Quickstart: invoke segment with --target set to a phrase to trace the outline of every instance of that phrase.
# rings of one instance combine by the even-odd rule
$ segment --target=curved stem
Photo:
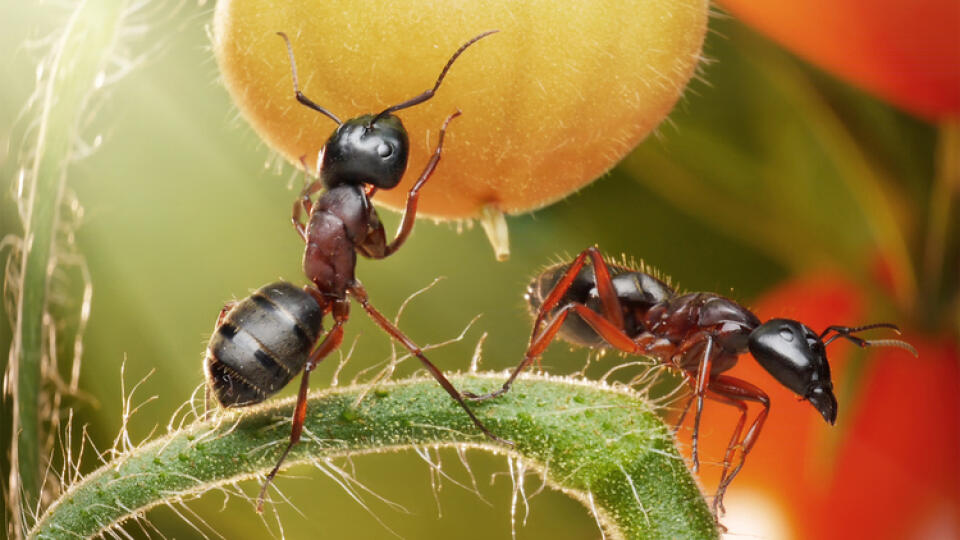
[[[517,444],[513,450],[485,439],[466,416],[432,379],[410,379],[382,385],[355,408],[351,405],[365,387],[358,386],[325,390],[310,396],[304,440],[291,451],[288,464],[319,458],[408,449],[416,445],[467,445],[517,457],[545,471],[546,482],[585,503],[593,512],[609,538],[685,537],[714,538],[718,535],[713,517],[673,443],[673,437],[646,400],[635,393],[598,383],[527,375],[503,398],[474,406],[475,411],[492,430]],[[144,445],[102,467],[74,485],[40,518],[30,538],[52,538],[94,535],[145,509],[270,470],[288,437],[292,400],[288,399],[241,411],[225,413],[215,421],[200,421]],[[503,374],[476,374],[450,377],[458,387],[484,394],[500,385]]]
[[[14,382],[10,490],[11,511],[18,534],[24,517],[31,515],[40,497],[43,477],[41,459],[40,428],[42,420],[39,411],[42,364],[44,357],[55,353],[47,350],[44,338],[50,324],[46,322],[48,283],[56,257],[55,239],[72,150],[77,142],[77,127],[91,94],[101,85],[97,81],[113,49],[125,7],[124,1],[83,0],[79,2],[62,30],[48,58],[42,65],[44,75],[35,94],[39,103],[36,138],[28,163],[24,162],[24,192],[18,201],[24,223],[23,246],[19,274],[22,280],[17,293],[14,318],[16,325],[11,354],[11,378]]]

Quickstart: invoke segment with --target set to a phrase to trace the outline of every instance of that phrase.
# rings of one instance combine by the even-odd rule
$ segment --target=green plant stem
[[[11,486],[20,492],[11,494],[16,523],[20,523],[20,516],[28,515],[38,500],[42,483],[39,410],[42,362],[45,354],[53,354],[44,350],[45,320],[49,276],[55,260],[55,238],[71,152],[76,142],[79,119],[115,42],[125,1],[80,1],[60,33],[49,58],[38,94],[40,106],[37,136],[31,162],[27,167],[23,207],[25,211],[21,290],[18,300],[16,337],[14,411]]]
[[[312,459],[408,449],[414,445],[468,445],[500,453],[510,453],[545,471],[547,482],[594,508],[608,538],[714,538],[718,535],[712,515],[674,445],[672,436],[646,400],[634,393],[600,384],[530,375],[519,380],[512,391],[498,399],[474,405],[474,410],[493,432],[516,443],[512,449],[483,438],[462,411],[432,379],[412,379],[381,385],[357,406],[352,405],[365,387],[333,388],[310,396],[304,440],[291,451],[287,466]],[[72,486],[40,519],[30,538],[69,538],[94,535],[140,511],[270,470],[288,438],[293,401],[289,399],[242,411],[226,413],[216,421],[200,421],[126,453]],[[502,373],[452,376],[455,386],[479,393],[491,391],[504,381]]]

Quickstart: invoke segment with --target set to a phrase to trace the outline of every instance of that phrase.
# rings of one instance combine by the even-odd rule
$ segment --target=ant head
[[[338,128],[328,140],[324,148],[320,171],[321,179],[327,189],[339,185],[356,185],[369,184],[381,189],[391,189],[399,183],[406,167],[409,147],[407,134],[401,120],[392,113],[420,104],[432,98],[454,62],[470,45],[498,30],[492,30],[480,34],[464,43],[451,57],[443,68],[433,87],[417,96],[392,106],[375,115],[365,115],[343,122],[332,112],[314,102],[300,91],[296,64],[292,46],[287,35],[282,32],[277,32],[286,45],[290,63],[295,97],[299,103],[326,116],[338,124]]]
[[[823,340],[809,327],[797,321],[786,319],[773,319],[752,330],[748,340],[749,350],[761,366],[777,379],[782,384],[811,403],[831,425],[835,422],[837,414],[837,402],[833,392],[833,386]]]
[[[409,144],[407,132],[399,118],[391,114],[383,115],[366,115],[351,119],[341,124],[325,144],[320,172],[322,181],[327,188],[345,184],[357,185],[370,184],[381,189],[391,189],[399,183],[407,166]]]

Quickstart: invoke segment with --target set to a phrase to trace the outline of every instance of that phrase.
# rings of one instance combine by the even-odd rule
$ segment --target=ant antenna
[[[917,350],[910,344],[901,340],[891,339],[865,340],[852,334],[866,330],[878,328],[888,328],[893,330],[898,334],[902,333],[896,325],[889,323],[876,323],[858,327],[830,326],[823,331],[820,336],[821,341],[829,332],[836,332],[824,342],[824,346],[828,345],[837,338],[843,338],[852,342],[861,347],[882,346],[887,346],[900,348],[910,352],[915,358],[919,356]]]
[[[339,125],[342,125],[341,120],[331,112],[323,107],[317,104],[308,98],[299,90],[298,81],[297,69],[294,57],[292,46],[288,37],[284,32],[277,32],[278,35],[285,41],[290,61],[291,67],[294,91],[297,101],[306,106],[327,116]]]
[[[490,30],[479,35],[471,39],[462,45],[452,56],[443,68],[433,88],[428,90],[417,96],[408,100],[388,108],[376,115],[370,122],[368,127],[372,127],[373,124],[382,117],[397,111],[417,105],[426,101],[433,97],[455,60],[470,46],[481,39],[487,36],[498,32],[500,30]]]

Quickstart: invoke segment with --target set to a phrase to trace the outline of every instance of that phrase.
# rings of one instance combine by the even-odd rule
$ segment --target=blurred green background
[[[430,353],[442,370],[465,369],[481,332],[488,332],[482,366],[500,369],[516,364],[525,346],[530,324],[521,296],[528,279],[543,265],[596,243],[608,254],[624,253],[657,267],[683,289],[715,291],[746,303],[788,277],[816,268],[832,267],[866,283],[872,260],[891,241],[875,224],[892,223],[909,257],[917,261],[924,234],[923,218],[934,170],[936,128],[901,113],[809,67],[730,19],[715,17],[705,47],[709,61],[668,120],[615,171],[568,199],[534,214],[509,218],[512,257],[498,264],[480,228],[421,222],[405,247],[387,261],[360,261],[357,272],[376,306],[391,316],[407,296],[442,275],[443,281],[410,304],[399,325],[421,345],[453,338],[476,314],[484,314],[462,342]],[[129,423],[134,442],[165,426],[170,416],[203,382],[201,364],[204,347],[222,303],[278,278],[303,282],[300,261],[303,245],[289,224],[290,207],[301,181],[289,165],[282,168],[235,111],[218,80],[206,30],[213,6],[185,3],[170,14],[156,8],[158,21],[131,45],[130,58],[151,50],[131,73],[115,84],[83,133],[87,142],[102,134],[102,147],[70,168],[69,183],[85,210],[76,241],[88,260],[94,291],[80,386],[96,403],[67,397],[77,426],[86,425],[98,448],[109,448],[121,423],[120,365],[125,362],[127,388],[153,371],[134,398],[135,403],[156,395]],[[414,454],[353,458],[358,478],[375,491],[409,509],[408,515],[366,496],[375,515],[403,538],[503,538],[510,534],[510,481],[505,460],[470,451],[469,460],[486,501],[446,480],[435,499],[428,466]],[[57,29],[67,15],[60,5],[4,2],[0,6],[3,87],[0,91],[0,234],[21,232],[14,202],[18,157],[31,116],[20,114],[34,89],[36,59],[45,51],[30,42]],[[277,482],[302,515],[286,504],[277,507],[286,537],[385,538],[391,533],[332,481],[309,467],[297,467]],[[211,537],[210,528],[227,538],[253,538],[280,531],[273,514],[262,524],[249,503],[213,492],[189,504],[188,520]],[[598,538],[595,522],[579,504],[549,490],[532,500],[529,521],[517,530],[520,538]],[[348,327],[345,348],[360,338],[340,381],[390,357],[388,338],[357,311]],[[908,323],[951,334],[949,313],[957,272],[946,272],[944,283],[910,310]],[[544,358],[544,366],[553,373],[571,373],[581,368],[587,353],[556,344]],[[149,520],[168,537],[189,538],[199,534],[170,510],[150,511]],[[902,303],[867,283],[879,317],[907,319]],[[446,471],[462,482],[470,482],[454,452],[442,451]],[[896,206],[879,210],[863,199],[863,190],[882,190]],[[314,388],[328,384],[337,362],[334,356],[314,373]],[[9,400],[3,404],[1,442],[9,447]],[[955,268],[956,234],[950,234],[947,267]],[[10,344],[9,325],[0,325],[0,349]],[[395,229],[399,216],[383,212],[389,232]],[[419,367],[408,360],[399,371],[409,374]],[[136,538],[145,534],[133,524],[126,529]],[[249,481],[242,486],[254,495],[259,485]],[[610,357],[590,373],[603,373]],[[84,468],[97,466],[88,453]],[[866,163],[872,174],[858,178]],[[4,484],[9,465],[4,451]]]

